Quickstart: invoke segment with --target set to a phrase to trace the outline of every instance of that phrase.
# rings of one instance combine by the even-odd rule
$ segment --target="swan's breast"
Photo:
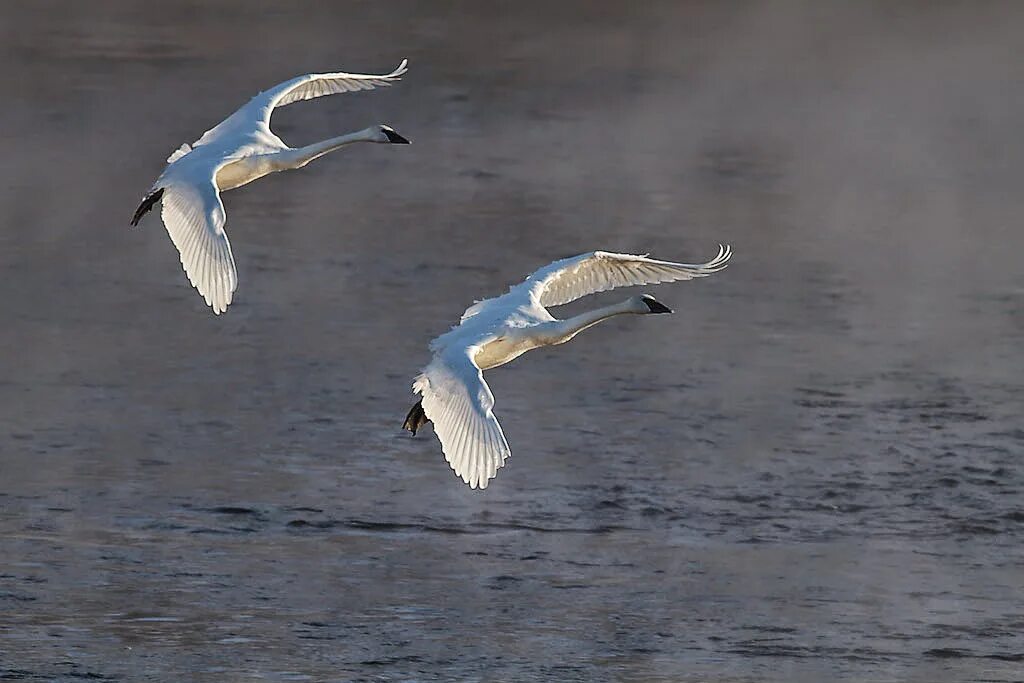
[[[216,182],[217,186],[222,192],[242,186],[276,170],[267,156],[262,155],[244,157],[226,164],[217,171]]]
[[[487,343],[479,350],[474,358],[476,365],[483,370],[506,364],[526,352],[541,345],[539,340],[528,335],[507,333],[497,337]]]

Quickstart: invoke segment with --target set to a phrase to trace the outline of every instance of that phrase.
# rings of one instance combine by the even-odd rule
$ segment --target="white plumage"
[[[224,230],[226,217],[223,205],[214,182],[210,179],[200,183],[189,183],[178,181],[165,181],[161,215],[169,235],[181,256],[181,261],[189,280],[215,312],[219,313],[225,310],[237,285],[237,275],[229,241]]]
[[[454,471],[473,488],[484,488],[511,453],[500,425],[493,413],[494,397],[484,379],[481,369],[473,362],[476,347],[462,348],[454,346],[438,354],[433,361],[414,382],[413,391],[422,395],[423,409],[433,422],[436,433],[441,441],[446,458]]]
[[[503,295],[475,303],[466,310],[457,326],[430,342],[433,358],[413,384],[413,391],[423,397],[407,416],[404,427],[413,433],[428,420],[432,421],[446,459],[457,475],[472,488],[485,488],[511,453],[501,428],[493,413],[494,399],[481,371],[504,364],[533,348],[564,343],[586,328],[615,315],[670,313],[670,309],[646,294],[562,320],[555,319],[545,308],[570,302],[588,295],[620,287],[703,278],[726,267],[731,256],[731,248],[721,245],[715,258],[703,264],[685,264],[651,259],[646,256],[596,251],[557,261],[541,269]]]
[[[386,76],[342,73],[310,74],[294,78],[259,94],[192,144],[184,144],[167,157],[168,164],[132,218],[133,226],[162,198],[162,217],[170,237],[180,253],[182,265],[190,281],[217,315],[225,312],[237,286],[237,274],[225,227],[226,217],[219,193],[248,183],[272,172],[302,167],[314,159],[348,144],[357,142],[408,143],[406,139],[387,126],[379,125],[300,148],[290,148],[270,130],[271,113],[277,107],[326,95],[372,89],[396,82],[406,71],[407,61],[403,60],[397,69]]]

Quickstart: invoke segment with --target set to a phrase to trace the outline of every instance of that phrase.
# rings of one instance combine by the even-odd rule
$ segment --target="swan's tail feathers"
[[[164,188],[159,188],[146,196],[136,210],[131,220],[131,225],[136,226],[145,214],[152,210],[153,206],[160,200],[164,192]]]
[[[403,424],[403,429],[408,430],[415,436],[418,430],[429,421],[423,408],[421,400],[412,407],[407,415]]]

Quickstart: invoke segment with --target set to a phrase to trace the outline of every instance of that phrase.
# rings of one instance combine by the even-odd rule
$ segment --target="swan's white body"
[[[494,399],[481,371],[507,363],[533,348],[564,343],[586,328],[615,315],[672,312],[649,296],[632,298],[564,320],[555,319],[546,309],[595,293],[619,287],[685,280],[706,276],[725,268],[732,251],[725,245],[711,262],[694,265],[654,260],[643,256],[596,251],[559,261],[542,268],[502,296],[478,302],[465,311],[459,325],[430,342],[433,359],[413,383],[413,392],[422,395],[420,415],[415,405],[404,426],[413,432],[428,418],[432,421],[450,467],[472,488],[485,488],[511,453],[501,428],[493,413]]]
[[[300,168],[320,156],[353,142],[409,142],[386,126],[376,126],[300,148],[291,148],[270,130],[270,117],[275,108],[295,102],[332,94],[372,89],[395,82],[405,73],[407,63],[404,59],[396,70],[386,76],[342,73],[310,74],[291,79],[259,94],[192,144],[184,144],[167,158],[168,164],[133,217],[134,226],[156,201],[162,199],[162,218],[171,239],[180,252],[182,265],[190,281],[217,315],[226,311],[237,285],[237,275],[229,241],[224,228],[227,217],[219,193],[244,185],[272,172]]]

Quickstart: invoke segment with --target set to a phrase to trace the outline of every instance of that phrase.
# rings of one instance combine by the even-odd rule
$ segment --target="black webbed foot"
[[[136,210],[131,220],[131,226],[137,226],[142,217],[152,209],[156,202],[160,200],[164,191],[163,187],[158,189],[146,196]]]
[[[421,400],[414,405],[408,413],[403,424],[403,429],[408,430],[415,436],[418,430],[429,421],[423,409]]]

